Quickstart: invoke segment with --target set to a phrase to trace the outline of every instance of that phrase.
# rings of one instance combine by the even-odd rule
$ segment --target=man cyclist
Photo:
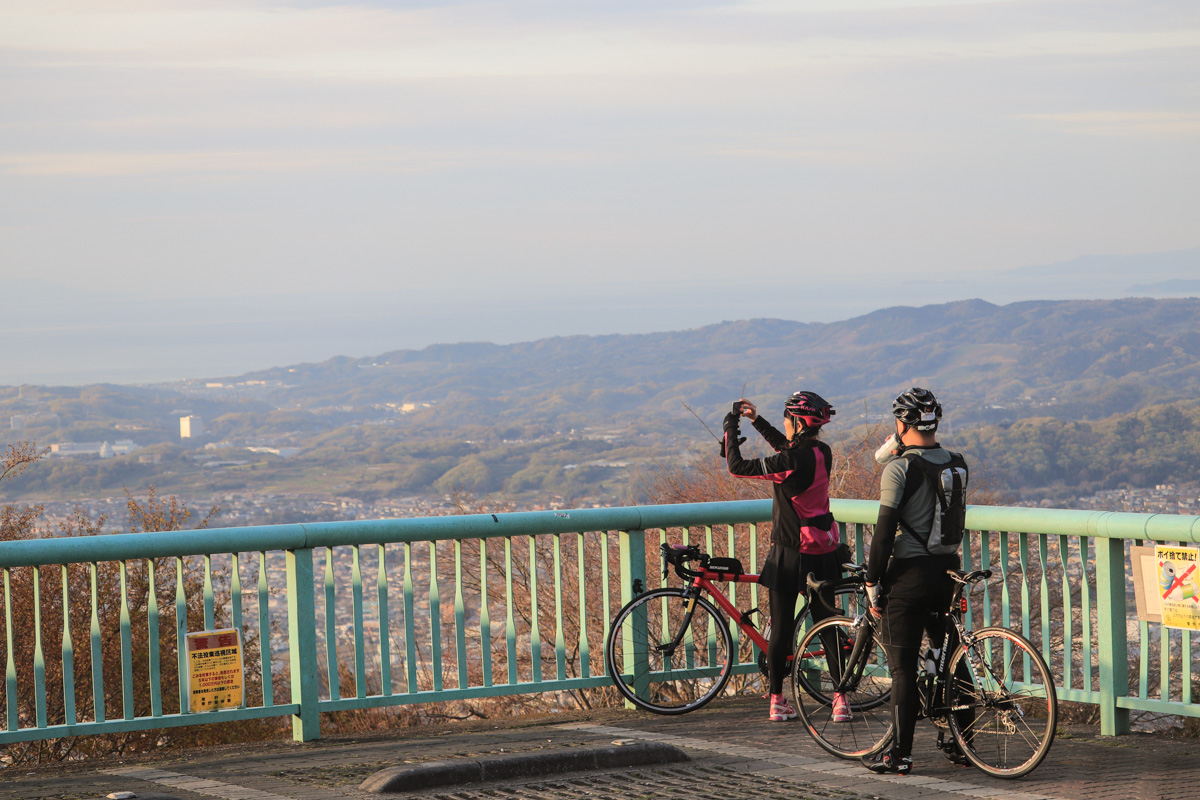
[[[766,480],[773,482],[772,546],[762,567],[759,582],[768,588],[771,625],[767,654],[771,721],[785,721],[798,716],[782,690],[792,646],[796,603],[810,573],[822,581],[840,577],[839,529],[830,511],[828,490],[832,458],[830,447],[818,438],[822,426],[836,413],[829,403],[814,392],[799,391],[785,401],[783,434],[759,415],[754,404],[742,397],[725,419],[723,449],[729,471],[733,476]],[[776,453],[766,458],[747,460],[740,454],[739,422],[744,415]],[[833,720],[841,722],[850,720],[850,706],[841,693],[834,698]],[[814,620],[834,613],[813,606]]]
[[[879,641],[883,644],[892,678],[891,696],[894,732],[891,748],[861,760],[873,772],[908,774],[912,768],[911,753],[918,708],[917,665],[923,632],[928,631],[931,643],[940,644],[944,637],[944,621],[941,615],[947,608],[955,586],[947,570],[960,568],[958,545],[937,547],[929,543],[939,505],[936,494],[913,459],[919,458],[936,465],[950,465],[953,455],[938,444],[935,437],[943,409],[931,391],[914,387],[900,394],[893,402],[896,432],[893,449],[882,448],[876,457],[887,462],[881,476],[880,507],[869,554],[866,584]],[[966,486],[966,466],[957,455],[953,459],[962,466]]]

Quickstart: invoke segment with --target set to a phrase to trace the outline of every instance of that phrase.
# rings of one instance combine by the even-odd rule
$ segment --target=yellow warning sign
[[[1158,589],[1161,600],[1163,626],[1194,630],[1200,630],[1200,549],[1158,545],[1155,548],[1155,559],[1158,569]]]
[[[243,699],[243,664],[239,631],[235,629],[195,632],[186,634],[186,648],[190,711],[194,713],[241,706]]]

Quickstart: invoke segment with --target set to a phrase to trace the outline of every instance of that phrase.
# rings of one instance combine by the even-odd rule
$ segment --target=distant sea
[[[1023,300],[1098,299],[1132,296],[1194,296],[1200,293],[1200,247],[1192,250],[1127,256],[1086,256],[1062,263],[983,274],[966,272],[956,280],[926,281],[915,275],[906,280],[873,281],[820,272],[819,280],[798,268],[794,290],[755,279],[752,270],[716,284],[662,279],[602,289],[580,283],[513,287],[502,292],[460,287],[438,291],[352,291],[330,294],[296,293],[246,297],[233,291],[218,297],[152,298],[121,291],[89,292],[27,278],[7,278],[0,302],[0,387],[24,384],[153,383],[184,379],[232,377],[260,369],[326,360],[339,355],[359,358],[442,343],[486,341],[502,344],[557,336],[623,334],[690,329],[737,319],[777,318],[811,322],[834,322],[896,305],[924,305],[978,297],[999,305]]]

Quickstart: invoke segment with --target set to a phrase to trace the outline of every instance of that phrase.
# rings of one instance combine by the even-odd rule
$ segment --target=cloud
[[[296,149],[154,152],[67,152],[0,155],[0,172],[15,175],[51,177],[107,177],[164,174],[189,174],[215,178],[274,173],[289,175],[299,172],[332,173],[381,172],[396,174],[427,172],[444,169],[459,169],[491,163],[564,164],[598,160],[594,153],[565,151],[549,152],[532,149],[430,149],[392,147],[388,148],[358,148]]]
[[[1018,115],[1018,118],[1049,123],[1069,133],[1098,136],[1145,137],[1180,136],[1193,136],[1200,133],[1200,112],[1132,111],[1092,111],[1088,112],[1049,113]]]
[[[574,13],[523,3],[388,8],[333,4],[309,7],[176,3],[149,4],[97,3],[64,9],[40,3],[13,3],[0,10],[0,48],[52,57],[62,64],[110,64],[152,69],[183,68],[340,80],[403,81],[426,79],[543,77],[547,76],[732,75],[930,59],[1024,58],[1030,56],[1111,54],[1200,46],[1200,27],[1115,26],[1113,22],[1069,28],[1028,11],[1025,4],[857,0],[834,14],[828,1],[812,4],[753,3],[692,7],[655,5],[653,14],[607,13],[587,4]]]
[[[652,272],[672,280],[720,280],[741,264],[766,285],[794,278],[797,263],[837,272],[849,284],[873,270],[923,269],[932,275],[1066,259],[1083,252],[1148,251],[1195,246],[1195,69],[1200,48],[1200,6],[1192,0],[1013,0],[839,0],[736,2],[677,0],[538,0],[332,3],[315,0],[6,0],[0,4],[0,176],[10,191],[0,193],[0,247],[21,270],[86,282],[138,275],[167,294],[187,285],[189,271],[222,286],[270,282],[273,269],[300,273],[315,285],[408,283],[403,264],[432,264],[439,281],[459,283],[569,275],[632,285]]]

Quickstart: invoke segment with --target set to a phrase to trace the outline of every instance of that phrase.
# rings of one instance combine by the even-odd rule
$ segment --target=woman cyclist
[[[743,398],[724,419],[724,450],[730,475],[773,482],[773,508],[770,551],[762,567],[759,582],[768,588],[771,628],[767,656],[770,690],[770,721],[784,721],[798,716],[782,691],[791,649],[797,600],[810,573],[820,580],[835,579],[841,575],[838,555],[839,529],[830,512],[828,490],[832,456],[829,446],[817,438],[821,428],[836,413],[829,403],[813,392],[799,391],[785,402],[783,434],[758,415],[755,404]],[[739,422],[744,415],[776,453],[768,458],[746,460],[740,454]],[[834,698],[833,720],[846,722],[850,717],[850,707],[841,694]],[[820,619],[833,613],[813,606],[813,618]]]

